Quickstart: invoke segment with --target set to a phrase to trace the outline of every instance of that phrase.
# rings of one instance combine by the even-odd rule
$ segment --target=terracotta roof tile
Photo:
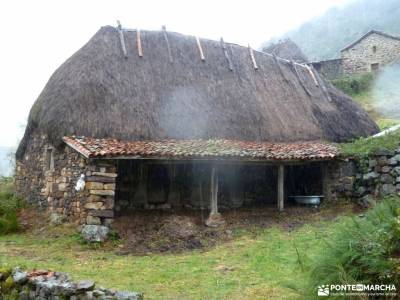
[[[71,136],[73,137],[63,137],[64,142],[86,157],[94,158],[131,157],[143,158],[176,159],[222,159],[245,160],[311,160],[332,159],[338,155],[338,150],[335,145],[317,142],[287,143],[278,143],[256,142],[229,140],[218,139],[206,140],[171,140],[149,141],[122,141],[114,139],[101,139]]]

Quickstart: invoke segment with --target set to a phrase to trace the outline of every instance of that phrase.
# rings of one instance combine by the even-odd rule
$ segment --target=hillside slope
[[[399,0],[356,0],[343,7],[331,9],[324,14],[305,23],[298,28],[288,33],[281,37],[274,38],[271,42],[284,38],[289,38],[297,44],[311,61],[315,61],[325,59],[337,57],[341,49],[372,29],[379,30],[394,34],[400,34],[400,5]]]

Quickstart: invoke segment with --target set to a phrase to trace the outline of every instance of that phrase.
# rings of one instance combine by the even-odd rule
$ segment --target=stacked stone
[[[384,196],[391,195],[398,193],[400,194],[400,149],[394,151],[383,150],[378,152],[373,156],[363,162],[364,166],[361,166],[360,170],[364,172],[357,173],[357,183],[356,196],[361,197],[367,194],[371,194]]]
[[[89,169],[86,173],[86,182],[85,186],[86,200],[84,206],[86,216],[83,223],[90,225],[99,225],[110,226],[114,217],[114,204],[117,174],[115,165],[112,162],[100,161],[98,162],[93,162],[89,167]]]
[[[76,300],[105,299],[128,300],[143,300],[143,294],[136,292],[124,292],[107,289],[100,287],[96,287],[95,282],[86,280],[80,281],[76,283],[72,281],[66,273],[47,271],[49,270],[39,270],[30,272],[26,272],[18,268],[12,269],[0,269],[0,299],[2,295],[7,299],[21,299],[25,300],[34,299],[67,299]]]

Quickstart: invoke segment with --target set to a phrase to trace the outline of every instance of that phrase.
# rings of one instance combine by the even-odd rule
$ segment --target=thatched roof
[[[261,52],[254,51],[256,69],[248,48],[232,44],[226,44],[225,50],[218,41],[200,39],[204,60],[200,58],[199,49],[194,37],[171,32],[155,31],[141,31],[142,58],[138,56],[137,31],[123,31],[128,58],[124,58],[118,29],[110,26],[101,28],[87,44],[78,51],[55,71],[31,110],[26,131],[17,153],[17,157],[22,157],[32,132],[46,134],[55,145],[61,145],[63,136],[71,135],[128,140],[190,139],[222,139],[281,142],[320,140],[341,141],[354,137],[376,133],[379,129],[362,108],[304,66],[291,63]]]
[[[133,157],[136,159],[163,159],[186,160],[205,160],[214,159],[229,160],[252,161],[262,160],[263,161],[292,161],[329,160],[334,158],[338,155],[339,151],[336,146],[324,143],[311,142],[293,143],[274,143],[260,142],[240,141],[216,139],[206,140],[199,139],[195,140],[170,140],[148,141],[124,141],[113,139],[98,139],[82,137],[63,137],[65,143],[83,155],[88,158],[125,158]]]
[[[303,63],[308,62],[308,60],[306,56],[302,51],[297,44],[292,41],[291,39],[287,38],[288,39],[281,40],[276,43],[273,43],[265,47],[263,47],[262,51],[265,52],[273,54],[279,57]]]

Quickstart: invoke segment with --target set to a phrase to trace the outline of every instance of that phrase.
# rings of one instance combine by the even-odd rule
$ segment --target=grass
[[[373,154],[379,150],[395,150],[399,148],[400,144],[400,130],[395,131],[380,137],[374,138],[361,138],[357,139],[352,142],[348,143],[339,144],[340,149],[342,155],[346,156],[350,156],[363,157]]]
[[[13,178],[0,177],[0,235],[9,233],[17,231],[18,229],[17,210],[22,207],[22,202],[18,199],[14,197],[13,186]]]
[[[301,292],[305,289],[304,271],[298,256],[312,256],[324,245],[323,241],[333,229],[335,222],[320,221],[315,224],[306,225],[290,232],[278,227],[246,231],[235,232],[235,240],[222,244],[208,251],[196,251],[177,254],[138,256],[116,254],[115,249],[119,245],[92,246],[82,243],[72,227],[65,227],[48,228],[44,231],[15,234],[0,237],[0,266],[20,266],[27,269],[44,268],[68,272],[76,279],[93,279],[101,285],[123,290],[135,290],[144,292],[146,299],[265,299],[266,295],[271,299],[305,299]]]

